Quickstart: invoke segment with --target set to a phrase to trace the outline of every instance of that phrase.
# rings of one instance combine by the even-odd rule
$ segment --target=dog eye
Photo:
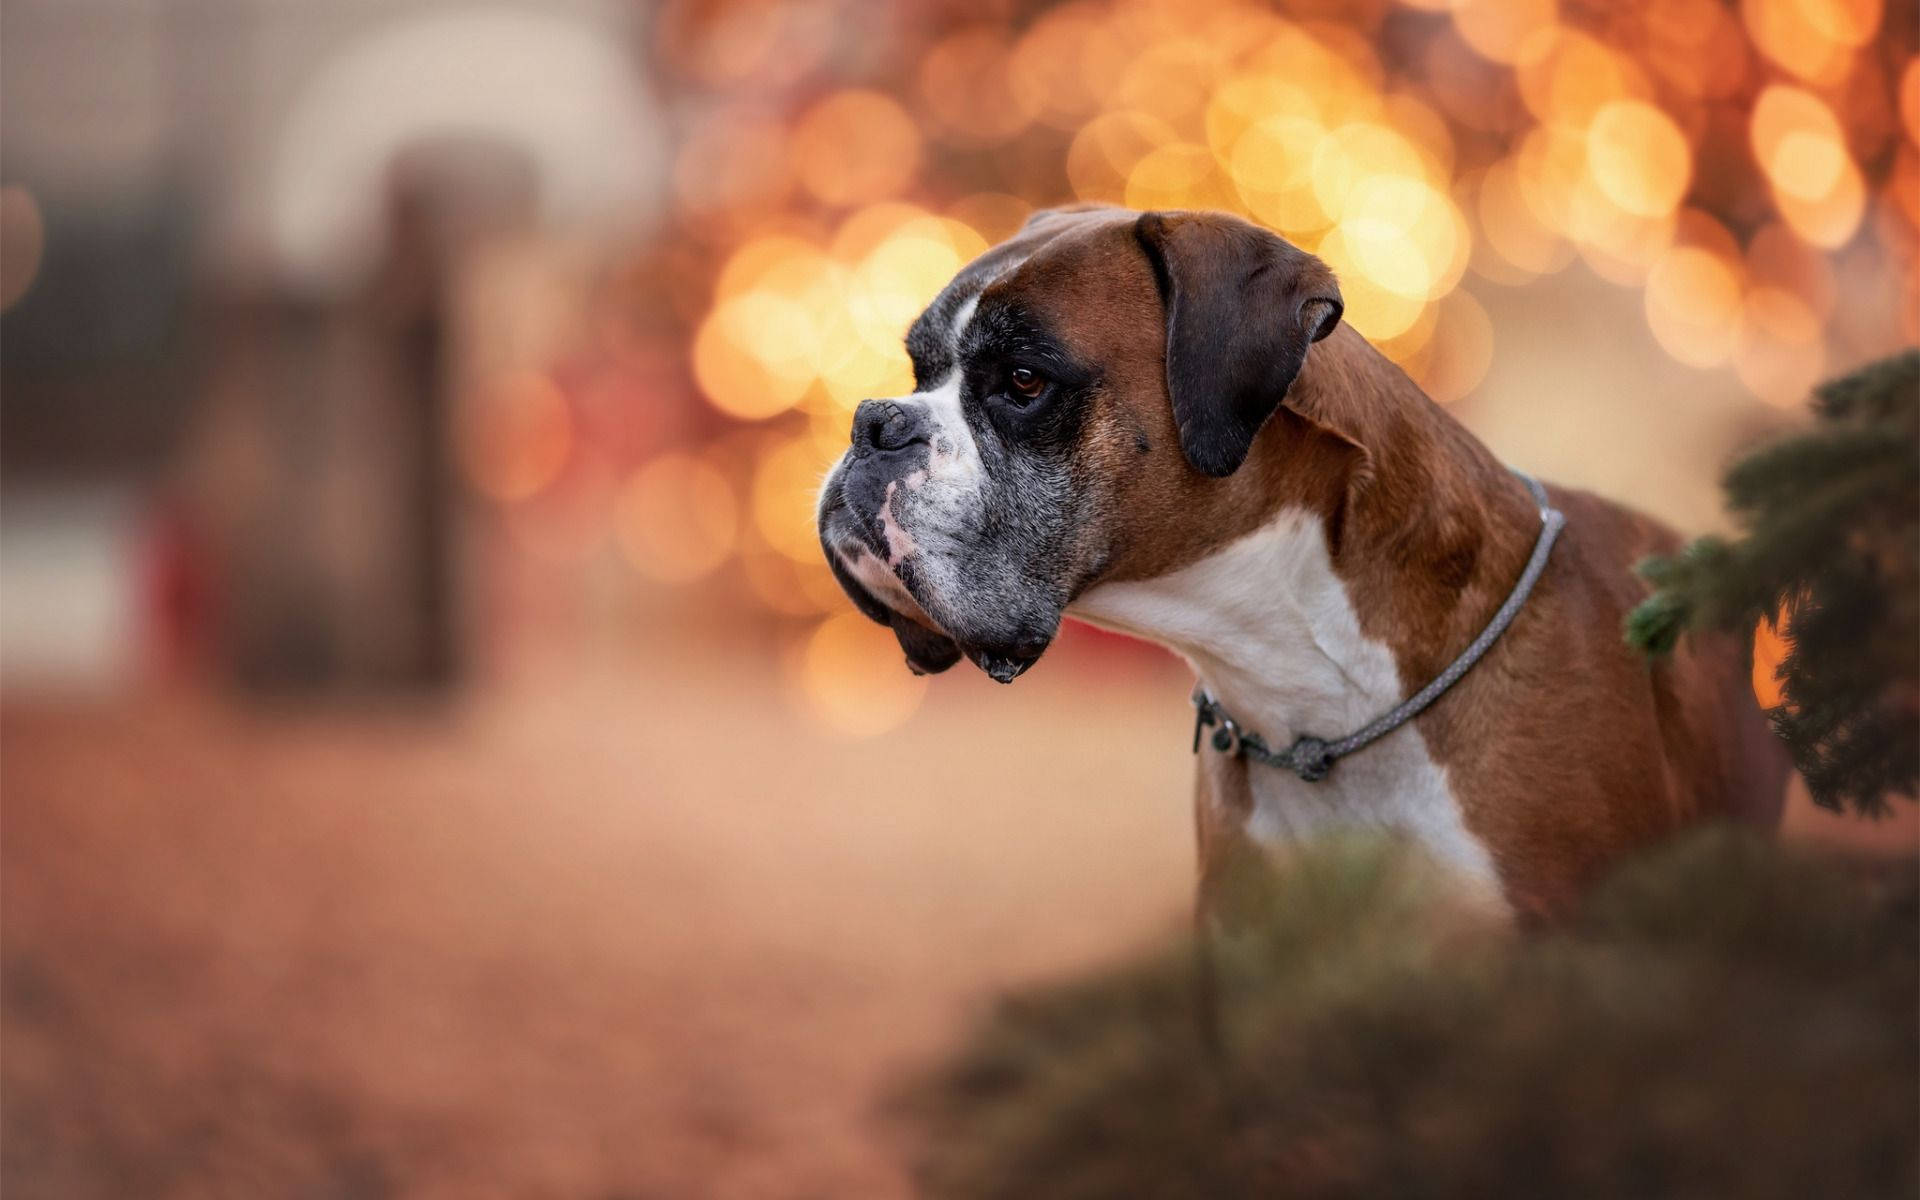
[[[1026,403],[1036,400],[1045,392],[1048,382],[1043,376],[1028,368],[1018,367],[1009,372],[1008,381],[1011,396]]]

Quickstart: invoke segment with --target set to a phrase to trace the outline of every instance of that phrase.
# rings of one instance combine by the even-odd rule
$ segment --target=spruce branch
[[[1674,556],[1646,561],[1639,569],[1656,590],[1626,618],[1626,640],[1651,656],[1666,655],[1687,630],[1717,630],[1746,635],[1761,618],[1779,617],[1791,645],[1779,668],[1784,703],[1768,713],[1818,804],[1878,816],[1889,793],[1913,797],[1920,778],[1920,352],[1910,350],[1822,386],[1815,395],[1813,428],[1748,455],[1728,471],[1723,482],[1731,511],[1745,532],[1739,539],[1700,538]]]

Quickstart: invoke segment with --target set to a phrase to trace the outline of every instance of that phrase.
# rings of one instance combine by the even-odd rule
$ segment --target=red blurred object
[[[198,530],[189,510],[176,502],[163,502],[145,528],[139,550],[139,593],[143,624],[143,665],[148,674],[159,681],[173,681],[198,674],[208,659],[217,610],[213,545]]]

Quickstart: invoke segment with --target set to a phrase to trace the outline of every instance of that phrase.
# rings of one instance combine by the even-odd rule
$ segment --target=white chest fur
[[[1322,523],[1312,514],[1290,510],[1266,526],[1175,572],[1145,581],[1101,584],[1085,593],[1068,611],[1091,623],[1166,645],[1189,661],[1204,687],[1243,724],[1281,748],[1303,733],[1333,739],[1365,724],[1408,694],[1388,646],[1365,636],[1342,582],[1332,569]],[[1286,771],[1249,763],[1246,768],[1254,805],[1246,830],[1257,842],[1282,843],[1332,829],[1390,828],[1414,837],[1436,856],[1489,883],[1496,878],[1488,850],[1466,827],[1443,768],[1435,763],[1417,729],[1408,725],[1338,763],[1329,778],[1311,784]],[[1217,794],[1219,771],[1203,771]]]

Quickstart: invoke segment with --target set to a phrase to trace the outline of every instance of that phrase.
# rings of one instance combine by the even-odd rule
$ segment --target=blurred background
[[[1324,257],[1341,276],[1347,319],[1515,466],[1629,501],[1691,532],[1721,527],[1717,473],[1731,453],[1799,423],[1809,385],[1920,339],[1920,36],[1911,7],[1874,0],[1386,0],[973,2],[526,0],[6,0],[0,24],[0,778],[4,793],[4,1184],[23,1195],[894,1195],[906,1187],[880,1097],[901,1067],[938,1052],[983,997],[1108,958],[1184,920],[1192,870],[1184,667],[1155,650],[1073,626],[1034,674],[1003,690],[966,668],[928,682],[905,673],[890,634],[852,613],[820,561],[811,498],[861,399],[910,391],[903,329],[955,270],[1038,208],[1075,200],[1238,211]],[[1792,833],[1912,851],[1915,825],[1820,818],[1797,803]]]

